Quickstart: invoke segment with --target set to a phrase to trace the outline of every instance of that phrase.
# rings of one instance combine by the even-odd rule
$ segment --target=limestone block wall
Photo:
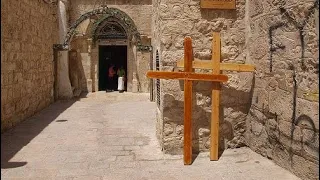
[[[318,39],[316,25],[316,17],[314,11],[320,7],[314,4],[319,2],[312,0],[298,1],[294,0],[286,1],[258,1],[250,0],[248,4],[248,44],[249,58],[255,63],[257,70],[255,75],[254,88],[252,103],[247,119],[247,124],[246,139],[250,148],[267,157],[274,160],[277,164],[290,170],[303,179],[318,179],[319,156],[319,53]]]
[[[1,82],[1,132],[2,132],[14,126],[19,122],[39,111],[53,102],[54,98],[53,89],[54,80],[53,67],[53,44],[58,42],[58,24],[55,16],[56,12],[56,8],[50,6],[42,1],[12,1],[6,0],[1,2]]]
[[[154,31],[156,35],[153,42],[154,51],[158,50],[160,59],[160,69],[166,71],[172,71],[178,59],[183,59],[183,43],[184,37],[189,36],[193,39],[194,57],[204,60],[211,60],[212,32],[216,31],[221,32],[221,48],[222,58],[224,62],[235,62],[242,63],[247,62],[246,58],[245,41],[245,0],[237,0],[237,10],[222,10],[200,9],[200,1],[186,0],[162,0],[153,3],[159,14],[154,14],[153,25]],[[237,147],[245,145],[244,133],[245,131],[245,118],[250,106],[250,95],[252,87],[252,73],[228,73],[230,80],[222,86],[221,105],[222,108],[220,127],[221,131],[220,135],[221,139],[220,147]],[[161,80],[161,102],[157,117],[159,118],[157,127],[163,130],[158,136],[165,152],[175,154],[181,154],[183,145],[183,81],[167,80]],[[207,151],[210,146],[211,89],[211,82],[194,82],[193,85],[193,143],[194,151]],[[210,71],[200,70],[196,70],[196,72],[210,73]]]
[[[88,43],[87,38],[77,37],[75,37],[72,42],[71,46],[73,50],[68,54],[70,54],[69,59],[69,69],[71,84],[71,86],[75,88],[74,91],[80,90],[83,92],[88,92],[92,91],[92,85],[88,84],[87,81],[88,79],[92,79],[90,72],[91,72],[91,61],[89,56],[88,47]]]
[[[137,72],[137,79],[139,83],[138,88],[139,86],[139,92],[150,92],[150,82],[149,78],[146,77],[146,72],[152,67],[150,67],[152,59],[152,52],[141,50],[142,51],[137,51],[137,60],[136,64]],[[149,38],[146,36],[142,36],[141,39],[143,45],[150,46],[151,44],[151,38]]]
[[[138,84],[139,90],[139,92],[149,92],[150,82],[148,78],[146,76],[146,72],[150,69],[149,65],[150,66],[151,55],[150,52],[146,51],[138,51],[137,54],[137,67],[138,71],[137,76],[138,74],[138,78],[139,86]]]
[[[82,92],[94,92],[98,91],[98,56],[99,50],[98,46],[92,46],[92,42],[89,36],[85,35],[75,35],[70,43],[71,47],[72,56],[69,56],[70,74],[71,85],[76,91],[78,90]]]
[[[152,65],[153,65],[152,69],[156,71],[156,58],[159,58],[160,61],[161,62],[161,54],[158,53],[161,52],[160,39],[161,34],[160,27],[160,0],[153,0],[152,3],[153,8],[152,9],[152,35],[151,44],[153,48],[152,57]],[[158,107],[156,111],[156,134],[159,141],[159,143],[163,150],[163,142],[164,144],[163,137],[163,115],[160,110],[164,108],[162,108]],[[152,80],[154,101],[157,102],[159,98],[161,101],[161,97],[157,95],[157,92],[156,79]],[[161,65],[161,63],[160,62],[160,67]]]

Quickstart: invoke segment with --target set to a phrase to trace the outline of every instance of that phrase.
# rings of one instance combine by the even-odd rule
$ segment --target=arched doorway
[[[61,78],[59,80],[60,84],[58,89],[65,89],[66,80],[72,82],[68,84],[68,92],[59,93],[59,97],[63,94],[68,94],[78,92],[93,92],[105,90],[107,86],[107,70],[111,62],[120,67],[122,64],[126,71],[126,83],[125,87],[128,92],[149,92],[149,80],[145,77],[145,73],[148,69],[151,58],[151,38],[145,35],[140,35],[132,19],[124,12],[115,8],[106,8],[104,7],[85,13],[71,25],[63,44],[59,44],[54,48],[65,56],[57,56],[59,62],[70,62],[65,66],[69,68],[69,78],[65,78],[65,74],[59,72]],[[69,57],[69,60],[65,59]],[[117,61],[112,59],[118,59]]]
[[[130,92],[137,91],[138,87],[137,78],[136,73],[137,75],[137,52],[143,47],[148,47],[141,44],[141,37],[132,19],[124,12],[115,8],[103,8],[98,10],[94,10],[83,15],[75,22],[68,34],[63,47],[68,48],[75,52],[74,58],[82,69],[80,75],[78,75],[81,87],[79,87],[82,91],[89,92],[103,91],[107,89],[108,85],[108,69],[112,63],[118,68],[123,67],[126,73],[125,90]],[[76,65],[72,64],[70,66],[70,71],[74,71]],[[114,87],[117,82],[116,77],[114,81]],[[74,78],[70,77],[72,82]],[[115,86],[114,89],[118,89]]]
[[[101,25],[100,25],[95,34],[98,41],[97,45],[99,46],[98,64],[99,68],[98,73],[98,91],[111,90],[117,90],[117,74],[115,74],[113,78],[109,77],[109,68],[113,68],[110,66],[114,66],[113,70],[116,72],[120,68],[124,68],[127,75],[128,70],[127,65],[128,67],[128,61],[127,52],[128,48],[127,41],[128,37],[124,28],[117,21],[110,19],[112,20],[107,20]],[[125,80],[125,92],[127,89],[127,85]]]

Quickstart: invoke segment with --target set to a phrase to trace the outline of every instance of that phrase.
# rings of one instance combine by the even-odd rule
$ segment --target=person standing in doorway
[[[124,91],[124,87],[125,75],[125,71],[123,67],[124,66],[120,66],[122,67],[117,70],[118,80],[118,89],[119,93],[125,92]]]
[[[114,78],[116,73],[114,69],[115,68],[114,64],[111,64],[108,70],[108,78],[107,91],[113,91],[114,89],[114,83],[115,85]]]

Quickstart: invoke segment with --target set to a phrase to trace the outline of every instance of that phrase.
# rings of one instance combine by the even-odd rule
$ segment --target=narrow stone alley
[[[182,155],[170,155],[162,153],[156,137],[155,117],[156,105],[148,100],[150,94],[124,93],[111,92],[113,93],[98,92],[89,94],[85,97],[70,101],[59,101],[49,106],[39,113],[21,123],[16,127],[1,135],[1,179],[39,179],[43,180],[54,179],[63,180],[84,179],[88,180],[103,179],[108,180],[137,179],[141,180],[154,179],[171,179],[206,179],[223,180],[241,179],[252,180],[275,179],[290,180],[299,179],[291,173],[276,165],[271,161],[246,148],[232,149],[225,150],[219,161],[210,161],[207,153],[200,153],[191,166],[183,166]]]

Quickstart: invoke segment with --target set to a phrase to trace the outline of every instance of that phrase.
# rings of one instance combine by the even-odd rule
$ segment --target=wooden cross
[[[192,160],[192,130],[191,126],[192,108],[192,80],[203,81],[213,81],[212,100],[211,130],[210,151],[210,160],[218,160],[218,152],[219,130],[219,112],[220,90],[221,90],[220,83],[228,80],[227,76],[219,73],[221,70],[238,71],[247,71],[249,72],[254,71],[254,66],[250,65],[239,64],[225,63],[220,63],[220,34],[216,32],[213,33],[212,53],[213,53],[211,61],[194,59],[193,56],[192,45],[192,41],[190,37],[186,37],[184,41],[184,60],[178,60],[177,67],[184,68],[184,72],[174,72],[152,71],[147,71],[147,77],[151,78],[162,79],[184,79],[184,165],[190,165]],[[212,74],[206,74],[194,73],[193,70],[194,68],[203,69],[213,69]]]

